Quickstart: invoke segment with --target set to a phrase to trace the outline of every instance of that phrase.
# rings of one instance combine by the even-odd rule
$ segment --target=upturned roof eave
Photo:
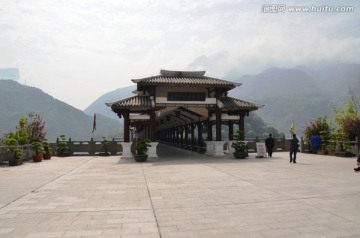
[[[241,110],[254,111],[259,109],[265,106],[265,105],[254,103],[239,99],[231,97],[223,97],[222,99],[221,97],[221,101],[224,105],[224,111],[234,111]],[[239,106],[237,102],[239,102],[242,104],[246,104],[243,106]],[[226,100],[230,100],[231,102],[226,101]]]
[[[113,111],[117,110],[128,109],[147,110],[153,107],[154,106],[152,101],[150,98],[150,96],[140,96],[137,95],[130,97],[112,102],[106,103],[105,104],[106,106],[111,107],[111,108]],[[142,100],[139,99],[142,98]]]

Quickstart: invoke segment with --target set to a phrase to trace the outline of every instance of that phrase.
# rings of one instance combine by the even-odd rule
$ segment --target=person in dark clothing
[[[298,150],[299,144],[298,146],[299,141],[296,136],[296,134],[293,134],[293,138],[290,141],[290,164],[291,162],[296,163],[296,155]]]
[[[357,166],[359,167],[355,168],[354,167],[354,172],[360,172],[360,152],[359,152],[357,160]]]
[[[265,141],[265,146],[266,146],[269,157],[272,157],[273,150],[274,144],[275,143],[273,137],[272,139],[272,134],[269,134],[269,136]]]

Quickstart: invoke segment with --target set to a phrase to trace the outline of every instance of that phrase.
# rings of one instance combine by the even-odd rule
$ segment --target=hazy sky
[[[100,96],[117,88],[132,85],[131,79],[149,76],[158,74],[160,69],[194,70],[201,69],[207,71],[207,75],[229,79],[236,74],[258,73],[271,66],[288,67],[319,61],[341,60],[347,62],[360,62],[360,1],[319,1],[216,0],[87,0],[0,0],[0,68],[16,67],[20,69],[20,83],[37,87],[56,98],[80,109],[84,109]],[[292,12],[293,6],[300,6],[311,12]],[[343,6],[350,6],[349,10]]]

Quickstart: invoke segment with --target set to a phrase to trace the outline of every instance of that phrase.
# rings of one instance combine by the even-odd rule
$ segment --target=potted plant
[[[321,131],[320,134],[321,140],[322,142],[320,148],[317,152],[317,154],[323,155],[327,155],[328,153],[329,137],[329,132],[327,131]]]
[[[350,157],[355,156],[350,152],[348,151],[349,147],[346,143],[343,142],[346,140],[344,133],[337,133],[336,135],[338,147],[338,150],[335,155],[339,157]]]
[[[32,142],[31,145],[31,149],[35,151],[35,155],[32,156],[34,162],[41,162],[43,158],[43,156],[44,150],[41,142],[35,141],[37,142]]]
[[[320,148],[322,144],[322,138],[318,135],[312,135],[310,138],[310,142],[312,150],[313,153],[317,153],[317,152]]]
[[[107,140],[109,139],[105,136],[102,136],[103,141],[101,142],[102,146],[102,148],[103,152],[98,154],[100,155],[107,156],[111,154],[108,151],[110,143],[111,142]]]
[[[233,153],[235,158],[239,159],[243,159],[249,156],[246,150],[246,143],[242,140],[244,140],[244,132],[240,130],[238,130],[234,136],[234,137],[236,141],[232,143],[231,147],[235,149],[235,152]]]
[[[70,154],[66,136],[65,134],[61,134],[60,137],[61,140],[57,140],[57,155],[62,157],[66,156],[70,156],[68,155]]]
[[[151,140],[147,138],[143,138],[145,139],[140,139],[135,142],[135,153],[134,157],[135,161],[139,162],[143,162],[147,160],[148,156],[146,153],[147,152],[149,147],[151,147],[151,143],[150,145]]]
[[[13,157],[14,158],[9,160],[9,166],[17,166],[23,164],[23,155],[24,157],[23,151],[22,149],[17,147],[17,148],[14,149]]]
[[[52,153],[52,149],[50,145],[50,144],[47,139],[44,139],[44,141],[42,143],[44,151],[43,158],[44,160],[48,160],[51,159]]]
[[[9,166],[15,166],[23,164],[23,152],[22,148],[17,147],[17,140],[13,138],[9,137],[7,138],[5,138],[5,146],[3,150],[3,152],[9,154],[8,160],[9,162]]]

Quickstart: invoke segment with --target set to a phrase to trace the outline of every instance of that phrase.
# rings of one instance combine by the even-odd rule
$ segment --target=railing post
[[[69,138],[68,142],[69,152],[71,156],[73,154],[73,150],[72,152],[73,148],[73,144],[71,140],[71,138]]]
[[[53,150],[53,154],[59,155],[58,154],[57,150],[58,148],[57,149],[59,142],[59,138],[56,138],[55,149]]]
[[[95,151],[96,151],[95,147],[95,143],[93,139],[92,137],[89,143],[89,155],[95,155]]]

